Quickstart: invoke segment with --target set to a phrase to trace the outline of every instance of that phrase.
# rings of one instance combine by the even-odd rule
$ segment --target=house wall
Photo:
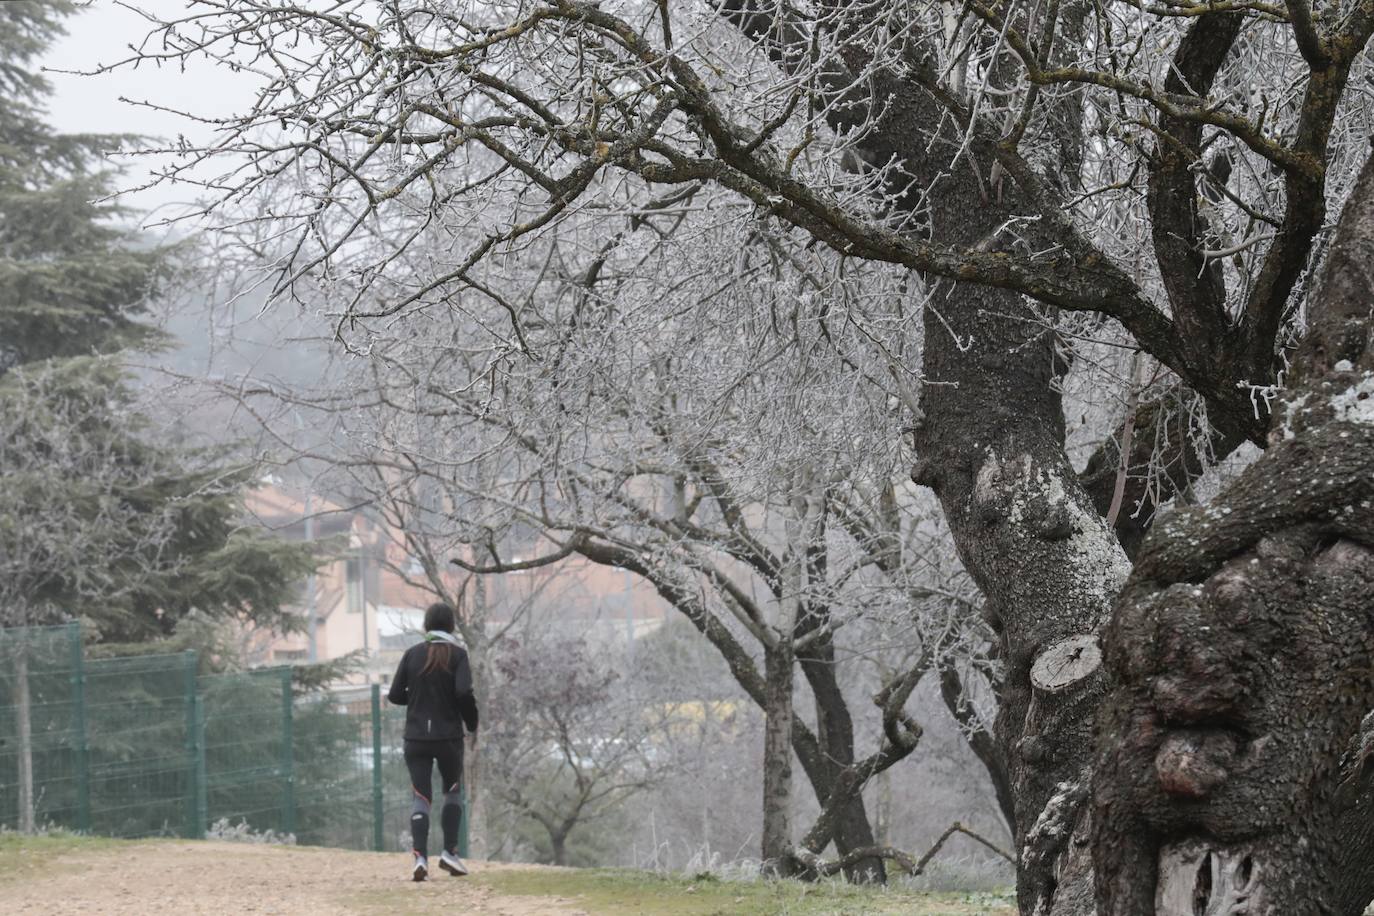
[[[290,607],[304,625],[301,633],[246,632],[246,655],[252,664],[302,663],[310,660],[310,639],[304,628],[313,598],[316,616],[315,658],[327,662],[361,650],[369,659],[364,672],[353,681],[386,681],[403,649],[419,638],[424,608],[435,600],[433,593],[415,584],[423,579],[422,570],[407,557],[401,533],[319,496],[295,493],[275,482],[267,482],[249,494],[248,510],[266,528],[289,540],[328,540],[337,542],[340,555],[319,567],[313,583],[302,583],[299,599]],[[500,625],[531,609],[550,624],[593,631],[599,638],[633,640],[655,629],[672,611],[649,586],[630,574],[573,557],[552,565],[519,573],[484,577],[489,622]],[[461,590],[467,576],[454,567],[446,587],[455,595]]]

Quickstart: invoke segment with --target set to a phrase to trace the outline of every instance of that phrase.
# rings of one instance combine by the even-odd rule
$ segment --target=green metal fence
[[[52,826],[117,837],[173,835],[202,839],[215,823],[296,837],[298,843],[359,849],[408,850],[409,786],[400,748],[404,712],[385,703],[376,685],[300,694],[292,688],[291,668],[279,667],[199,677],[196,653],[84,659],[79,625],[70,626],[0,630],[0,827],[15,829]],[[465,817],[459,853],[468,852]]]

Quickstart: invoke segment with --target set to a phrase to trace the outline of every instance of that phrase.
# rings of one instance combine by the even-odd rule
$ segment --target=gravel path
[[[322,849],[207,842],[149,842],[58,857],[40,857],[7,876],[0,894],[5,914],[93,913],[98,914],[279,914],[328,913],[369,915],[422,913],[458,913],[491,916],[587,916],[570,901],[556,898],[502,896],[474,881],[452,878],[444,872],[424,884],[410,881],[408,856]],[[536,867],[469,862],[475,876],[487,870]]]

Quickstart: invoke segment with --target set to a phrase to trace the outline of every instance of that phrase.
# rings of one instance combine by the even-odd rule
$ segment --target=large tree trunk
[[[1114,687],[1103,714],[1102,753],[1093,788],[1093,841],[1099,911],[1105,916],[1148,914],[1360,914],[1374,893],[1374,837],[1369,789],[1374,760],[1374,579],[1374,160],[1367,164],[1339,225],[1319,291],[1309,306],[1309,334],[1294,359],[1294,385],[1276,421],[1267,453],[1207,507],[1177,511],[1155,526],[1117,606],[1106,644]]]
[[[1065,858],[1087,859],[1081,841],[1081,785],[1091,758],[1094,700],[1101,686],[1092,666],[1079,666],[1080,680],[1047,689],[1033,689],[1031,671],[1041,657],[1055,658],[1098,633],[1129,570],[1124,551],[1082,487],[1064,452],[1064,419],[1057,382],[1064,369],[1051,335],[1018,294],[961,283],[936,290],[924,319],[922,416],[914,436],[919,458],[913,479],[935,489],[961,559],[981,590],[1003,667],[994,735],[1014,800],[1014,830],[1019,858],[1018,899],[1023,914],[1090,912],[1090,874]],[[957,245],[996,249],[1002,242],[1000,230],[1014,209],[1013,189],[998,187],[987,172],[980,179],[971,163],[961,162],[937,189],[943,203],[931,209],[932,233]]]
[[[1023,913],[1090,911],[1091,883],[1081,820],[1083,782],[1091,759],[1094,702],[1101,679],[1090,670],[1077,682],[1034,693],[1030,676],[1037,659],[1071,640],[1090,638],[1101,629],[1128,570],[1126,555],[1077,479],[1064,451],[1065,429],[1057,383],[1064,369],[1050,332],[1021,295],[995,288],[941,283],[932,290],[924,314],[922,414],[914,423],[918,460],[912,479],[933,489],[941,503],[961,559],[983,593],[1004,669],[994,736],[1014,801],[1015,834],[1020,858],[1018,893]],[[837,109],[834,127],[847,130],[865,119],[864,160],[903,163],[902,182],[889,188],[894,204],[950,248],[997,252],[1021,244],[1055,251],[1058,242],[1035,238],[1036,226],[1017,221],[1020,214],[1037,212],[1037,204],[1019,199],[1023,191],[995,167],[992,145],[970,137],[919,82],[870,70],[868,53],[861,45],[844,45],[839,53],[850,74],[867,73],[849,108]],[[733,14],[745,32],[767,43],[771,18],[751,16],[746,4]],[[1064,271],[1074,270],[1073,252],[1059,252]],[[869,98],[884,99],[881,113],[866,108]]]
[[[944,318],[968,345],[964,350],[933,312],[927,312],[925,350],[924,422],[918,434],[918,481],[932,486],[941,501],[963,563],[982,590],[1004,668],[994,735],[1013,790],[1016,841],[1022,864],[1018,876],[1018,899],[1023,913],[1079,911],[1088,891],[1087,876],[1060,861],[1075,850],[1077,796],[1070,787],[1081,782],[1091,754],[1094,701],[1101,689],[1091,665],[1071,669],[1084,675],[1077,681],[1038,690],[1032,686],[1032,668],[1043,655],[1055,660],[1098,632],[1128,569],[1121,547],[1080,486],[1063,450],[1063,422],[1053,380],[1055,361],[1048,333],[1016,315],[1024,309],[1019,296],[968,286],[955,288],[939,307]],[[1061,887],[1066,875],[1077,877],[1078,888]]]

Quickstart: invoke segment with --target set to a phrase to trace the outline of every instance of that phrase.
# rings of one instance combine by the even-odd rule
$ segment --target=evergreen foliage
[[[33,60],[60,32],[61,18],[72,11],[71,3],[17,2],[0,4],[0,215],[0,374],[17,365],[53,357],[109,353],[131,346],[146,346],[158,340],[154,329],[136,322],[170,264],[168,251],[141,244],[137,236],[115,223],[125,210],[115,204],[98,202],[111,192],[111,177],[100,155],[117,146],[129,137],[57,133],[42,121],[39,106],[51,87],[32,67]]]
[[[290,545],[241,524],[243,493],[252,485],[253,467],[227,462],[223,453],[175,447],[156,438],[148,416],[140,411],[121,352],[162,344],[161,332],[145,322],[148,304],[171,274],[176,250],[147,244],[139,234],[120,225],[125,209],[107,202],[113,179],[100,154],[128,138],[54,133],[41,119],[41,104],[51,88],[33,69],[33,61],[59,33],[71,2],[0,3],[0,625],[25,625],[79,615],[103,639],[121,643],[165,639],[193,612],[212,619],[229,616],[283,629],[295,626],[281,606],[314,564],[309,545]]]

